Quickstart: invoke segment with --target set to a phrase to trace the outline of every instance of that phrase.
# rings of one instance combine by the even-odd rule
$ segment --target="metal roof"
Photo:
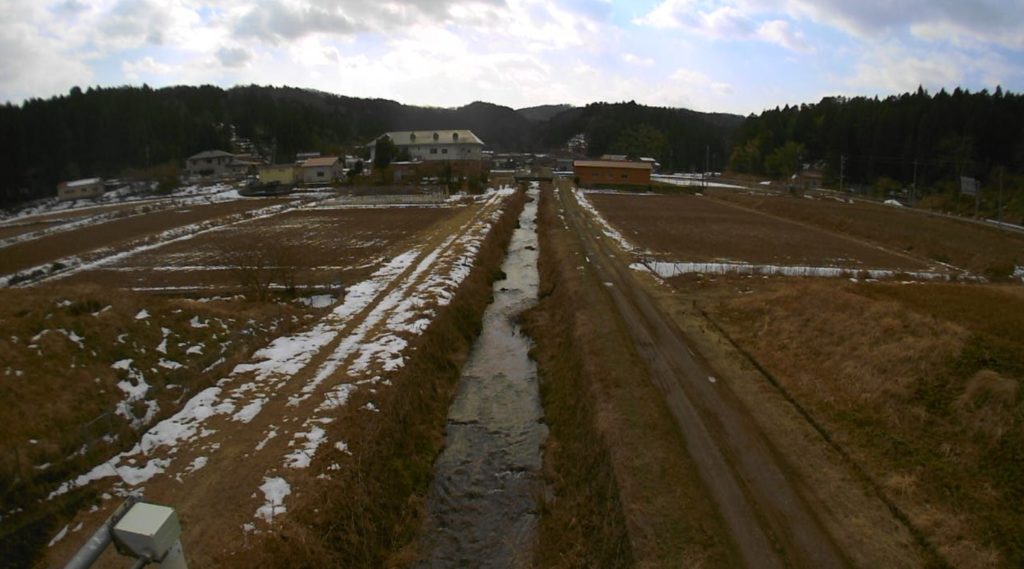
[[[100,182],[102,178],[90,178],[86,179],[81,179],[73,181],[69,181],[64,183],[64,187],[71,188],[92,185]]]
[[[327,167],[334,166],[338,162],[339,158],[335,156],[328,157],[322,157],[310,158],[302,162],[302,167]]]
[[[577,160],[573,162],[574,167],[616,168],[651,170],[651,164],[643,162],[611,161],[607,160]]]
[[[428,130],[406,131],[396,131],[384,133],[397,145],[401,146],[439,144],[485,144],[473,132],[467,129],[456,129],[454,130]]]
[[[189,160],[198,159],[212,158],[219,157],[234,157],[234,155],[230,153],[224,151],[218,150],[208,150],[196,154],[188,158]]]

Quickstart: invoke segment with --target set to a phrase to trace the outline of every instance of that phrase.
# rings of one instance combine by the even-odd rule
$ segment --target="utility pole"
[[[1003,203],[1003,180],[1005,167],[1001,165],[999,173],[999,189],[997,207],[997,222],[1002,223],[1003,219],[1002,215]]]
[[[981,191],[980,184],[976,184],[975,191],[975,211],[974,216],[976,220],[979,216],[980,202],[980,195]]]
[[[844,181],[845,165],[846,159],[844,154],[841,154],[840,167],[840,186],[839,190],[841,194],[844,190]]]
[[[709,149],[709,145],[706,145],[706,157],[704,173],[704,189],[706,192],[708,185],[708,181],[709,159],[710,153]]]
[[[911,201],[912,205],[916,205],[917,201],[916,194],[916,190],[917,170],[918,162],[916,159],[913,163],[914,168],[913,173],[912,194]]]

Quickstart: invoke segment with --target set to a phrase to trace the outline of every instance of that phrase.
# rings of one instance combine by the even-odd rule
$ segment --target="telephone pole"
[[[709,149],[709,145],[706,145],[706,157],[704,173],[704,190],[706,191],[708,187],[708,181],[709,159],[710,153]]]
[[[845,165],[846,159],[844,154],[841,154],[840,167],[840,186],[839,190],[842,194],[844,191],[844,181]]]
[[[916,159],[913,163],[914,168],[913,171],[913,175],[912,192],[911,201],[912,205],[916,205],[917,200],[916,197],[916,190],[917,170],[918,162]]]
[[[997,221],[1002,224],[1003,221],[1002,213],[1003,207],[1003,180],[1005,167],[1001,165],[999,172],[999,187],[997,207]]]

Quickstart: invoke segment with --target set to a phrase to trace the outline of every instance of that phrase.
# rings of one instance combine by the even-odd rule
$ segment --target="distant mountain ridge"
[[[570,137],[582,133],[596,142],[589,151],[593,156],[610,149],[641,148],[673,167],[696,164],[706,145],[725,148],[742,116],[723,121],[719,115],[647,107],[633,103],[595,104],[582,107],[555,104],[519,109],[478,101],[458,108],[416,107],[385,99],[354,98],[310,89],[250,85],[224,89],[212,86],[176,86],[157,89],[132,87],[73,89],[66,95],[0,106],[0,139],[7,151],[0,154],[0,165],[7,175],[0,179],[0,206],[55,194],[55,186],[59,181],[93,176],[120,177],[131,171],[149,176],[158,168],[165,178],[189,156],[207,149],[230,149],[231,134],[249,139],[280,162],[293,161],[296,152],[353,153],[385,131],[458,128],[471,130],[497,152],[549,151],[563,147]],[[640,139],[656,131],[666,140],[638,141],[635,129],[645,125]],[[631,134],[618,141],[615,128]]]
[[[573,105],[563,104],[551,104],[517,109],[516,112],[521,116],[532,122],[541,122],[549,120],[560,113],[574,108]]]

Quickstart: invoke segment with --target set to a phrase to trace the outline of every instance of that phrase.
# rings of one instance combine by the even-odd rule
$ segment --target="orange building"
[[[576,160],[573,164],[577,184],[582,187],[609,186],[649,186],[651,182],[651,163],[604,160]]]

